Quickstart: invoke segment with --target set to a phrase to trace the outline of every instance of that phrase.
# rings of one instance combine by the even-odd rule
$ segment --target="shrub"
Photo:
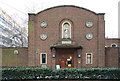
[[[61,69],[57,70],[52,68],[47,68],[31,67],[17,67],[15,68],[2,68],[2,80],[16,80],[21,79],[19,80],[32,79],[54,79],[52,80],[58,79],[56,80],[61,79],[78,79],[76,80],[83,79],[120,79],[120,68],[80,68],[82,69],[70,68]]]

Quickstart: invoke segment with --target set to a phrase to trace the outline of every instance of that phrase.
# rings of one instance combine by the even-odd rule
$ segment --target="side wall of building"
[[[106,39],[105,40],[105,46],[107,47],[111,47],[112,44],[116,44],[118,48],[119,46],[120,48],[120,39],[118,39],[110,38],[112,39],[108,38]]]
[[[106,52],[105,56],[106,54],[105,59],[105,66],[108,67],[119,67],[120,66],[119,59],[120,56],[119,51],[119,47],[113,47],[115,48],[111,47],[108,47],[107,49],[106,47],[105,54]]]
[[[28,66],[28,48],[2,48],[2,66],[10,66],[8,67],[13,66]],[[18,54],[14,54],[14,50],[18,50]]]

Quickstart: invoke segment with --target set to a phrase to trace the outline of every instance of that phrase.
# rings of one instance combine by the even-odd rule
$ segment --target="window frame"
[[[91,53],[86,53],[86,64],[93,64],[93,54]],[[90,54],[91,54],[91,60],[90,58],[91,62],[92,63],[88,63],[87,60],[88,60],[87,55]]]
[[[117,48],[117,44],[116,43],[112,43],[111,46],[112,48],[112,45],[116,45]]]
[[[47,53],[41,53],[40,56],[40,64],[47,64]],[[42,54],[45,54],[46,56],[46,63],[42,63]]]

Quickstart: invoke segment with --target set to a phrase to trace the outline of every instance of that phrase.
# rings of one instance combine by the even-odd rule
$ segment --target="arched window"
[[[113,43],[112,45],[111,43],[111,47],[117,47],[117,44]]]
[[[65,39],[71,38],[71,26],[70,22],[66,21],[62,23],[62,38],[67,38]]]

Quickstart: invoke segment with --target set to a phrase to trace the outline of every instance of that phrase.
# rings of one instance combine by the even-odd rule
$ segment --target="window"
[[[112,45],[111,43],[111,47],[117,47],[117,44],[113,43]]]
[[[45,53],[41,53],[41,57],[40,55],[41,59],[41,64],[47,64],[47,54]]]
[[[92,64],[92,53],[86,53],[86,64]]]
[[[62,28],[62,38],[67,38],[65,39],[70,38],[71,38],[71,26],[70,22],[66,21],[64,23],[63,21]]]

